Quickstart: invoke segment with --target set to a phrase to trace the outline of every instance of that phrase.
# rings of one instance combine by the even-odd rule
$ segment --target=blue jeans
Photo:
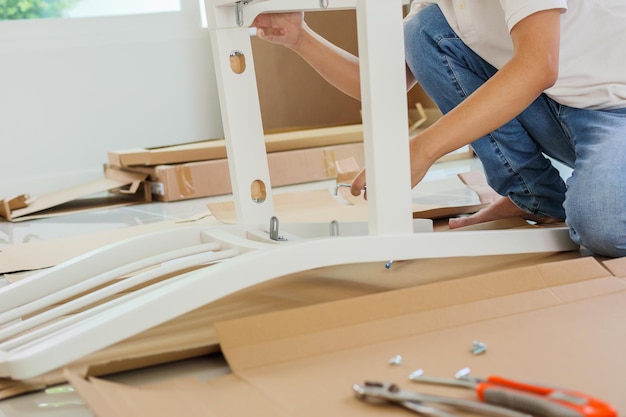
[[[513,203],[529,214],[566,219],[572,240],[596,254],[614,257],[626,255],[626,108],[614,110],[595,110],[574,108],[562,105],[543,94],[516,118],[498,129],[472,143],[472,147],[482,162],[489,185],[500,194],[509,197]],[[405,43],[407,64],[421,86],[443,112],[448,112],[489,79],[497,70],[472,51],[448,25],[438,6],[432,4],[421,11],[405,24]],[[545,154],[573,168],[573,174],[565,183],[558,171]]]

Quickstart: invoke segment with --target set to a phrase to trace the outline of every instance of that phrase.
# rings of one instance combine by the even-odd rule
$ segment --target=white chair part
[[[104,299],[117,295],[160,277],[200,265],[213,263],[239,255],[238,251],[232,249],[224,251],[211,251],[187,256],[157,267],[152,268],[128,278],[119,279],[121,275],[111,278],[117,281],[87,294],[62,303],[61,302],[69,298],[66,294],[77,295],[99,286],[91,281],[99,281],[100,276],[95,277],[44,298],[17,308],[7,313],[14,313],[9,317],[3,317],[3,319],[9,318],[13,320],[59,303],[56,307],[50,308],[41,313],[0,328],[0,341],[24,332],[99,302]],[[218,245],[201,245],[208,246],[213,249]],[[84,291],[79,290],[86,287]]]
[[[29,302],[42,298],[80,282],[91,276],[102,274],[117,268],[123,268],[130,263],[160,255],[186,247],[198,245],[204,243],[201,235],[197,228],[189,227],[183,227],[179,229],[163,230],[113,243],[53,267],[33,274],[6,287],[0,288],[0,313],[6,312]]]
[[[219,263],[177,276],[130,294],[128,303],[116,301],[87,314],[81,319],[42,335],[39,339],[29,340],[0,353],[0,376],[22,379],[30,378],[68,364],[82,357],[198,308],[222,297],[281,276],[320,267],[363,262],[385,262],[390,259],[414,259],[562,251],[574,248],[566,228],[547,228],[535,230],[529,229],[498,231],[441,232],[374,236],[355,236],[304,239],[267,246],[265,249],[248,252]],[[246,238],[233,234],[230,240],[232,245]],[[224,230],[219,230],[218,239],[224,240]]]
[[[235,292],[284,275],[321,267],[355,263],[413,259],[563,251],[576,249],[565,228],[499,231],[438,232],[414,233],[411,212],[408,149],[408,128],[404,72],[401,0],[257,0],[237,2],[229,0],[206,0],[207,19],[210,31],[238,224],[167,232],[133,239],[109,246],[9,286],[9,291],[1,291],[0,308],[7,311],[76,284],[91,277],[109,278],[108,270],[126,271],[124,265],[183,247],[215,243],[224,251],[240,254],[223,261],[161,281],[38,329],[0,341],[0,375],[17,379],[31,378],[57,368]],[[304,10],[356,7],[361,71],[361,89],[363,105],[364,144],[368,185],[368,212],[367,234],[315,237],[295,235],[286,241],[277,242],[267,239],[264,231],[274,213],[249,36],[247,27],[255,16],[265,11]],[[232,72],[229,56],[235,51],[249,58],[243,73]],[[252,191],[259,184],[266,189],[261,198]],[[45,279],[45,288],[30,291]]]
[[[359,49],[361,64],[361,87],[364,139],[364,150],[368,180],[369,234],[411,233],[411,210],[408,127],[402,23],[402,0],[373,1],[369,0],[272,0],[244,2],[206,0],[207,22],[210,31],[230,172],[238,224],[263,224],[274,214],[255,75],[248,26],[258,14],[267,11],[313,10],[356,7]],[[230,58],[233,53],[240,53],[248,62],[243,72],[238,73],[231,67]],[[251,197],[251,187],[259,182],[266,188],[267,196],[263,202]],[[243,116],[247,123],[240,123]]]

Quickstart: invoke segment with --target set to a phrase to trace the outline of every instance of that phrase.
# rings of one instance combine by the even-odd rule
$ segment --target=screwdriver
[[[610,404],[588,395],[580,392],[536,385],[516,381],[498,376],[490,376],[486,378],[469,377],[469,369],[465,368],[456,373],[456,379],[425,376],[421,370],[413,372],[408,378],[412,381],[420,383],[439,384],[474,389],[479,399],[484,402],[505,407],[540,417],[617,417],[617,411]]]

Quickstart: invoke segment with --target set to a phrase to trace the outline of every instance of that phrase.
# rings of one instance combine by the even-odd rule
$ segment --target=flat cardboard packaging
[[[94,413],[100,417],[117,417],[125,415],[149,415],[153,417],[176,415],[194,416],[305,416],[338,415],[346,416],[407,415],[408,411],[394,405],[368,404],[357,399],[352,390],[353,384],[368,381],[387,381],[396,383],[403,389],[475,400],[473,390],[413,383],[408,380],[408,374],[419,368],[431,376],[453,377],[459,369],[469,367],[473,376],[499,375],[514,379],[583,392],[610,403],[622,416],[626,411],[626,362],[622,358],[626,342],[623,318],[626,308],[626,281],[612,275],[593,257],[585,257],[417,286],[216,323],[220,345],[233,373],[207,382],[189,379],[167,381],[153,386],[131,387],[94,378],[84,379],[71,369],[66,371],[69,380]],[[473,356],[471,349],[474,339],[487,343],[487,353]],[[402,355],[402,364],[390,365],[389,358]]]
[[[151,194],[149,188],[144,185],[147,175],[139,173],[125,172],[105,168],[104,178],[76,186],[48,193],[32,198],[26,195],[19,196],[0,200],[0,217],[8,221],[15,222],[57,216],[66,214],[118,206],[149,202],[151,201]]]

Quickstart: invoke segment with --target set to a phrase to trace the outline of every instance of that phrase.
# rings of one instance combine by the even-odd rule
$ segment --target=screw
[[[476,340],[473,342],[472,353],[475,355],[486,353],[487,349],[487,345],[483,342],[477,341]]]
[[[396,355],[388,360],[389,365],[398,366],[402,364],[402,356],[400,355]]]

